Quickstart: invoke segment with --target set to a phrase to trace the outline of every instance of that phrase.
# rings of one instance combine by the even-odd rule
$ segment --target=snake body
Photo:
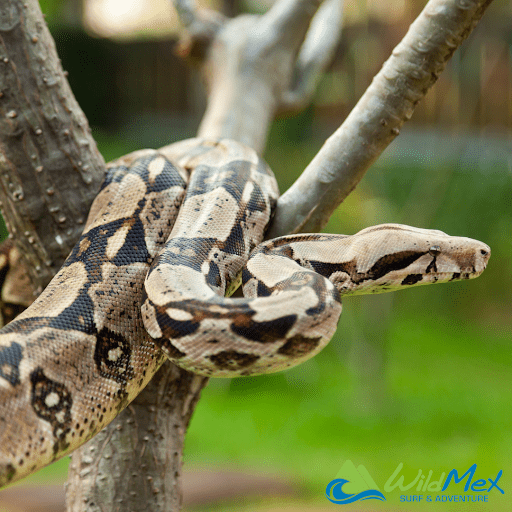
[[[177,166],[157,151],[148,150],[132,161],[110,165],[105,181],[92,206],[84,232],[64,265],[40,297],[20,316],[0,331],[0,485],[15,481],[77,448],[112,420],[146,385],[167,357],[186,370],[210,376],[233,376],[266,373],[293,366],[317,354],[333,336],[341,311],[340,295],[393,291],[416,285],[477,277],[484,270],[490,254],[490,247],[473,239],[449,236],[441,232],[393,224],[370,227],[352,236],[320,234],[287,236],[261,243],[279,193],[271,170],[252,150],[234,141],[187,140],[188,155]],[[245,298],[226,298],[238,285],[242,274]]]

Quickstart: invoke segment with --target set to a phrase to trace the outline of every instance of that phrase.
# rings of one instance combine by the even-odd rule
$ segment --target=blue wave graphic
[[[334,479],[327,485],[326,494],[327,499],[333,503],[338,504],[347,504],[362,500],[375,499],[386,501],[385,496],[379,491],[375,489],[369,489],[356,494],[347,494],[342,489],[343,485],[349,481],[345,479]]]

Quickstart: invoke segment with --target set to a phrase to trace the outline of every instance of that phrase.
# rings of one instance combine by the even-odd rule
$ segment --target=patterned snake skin
[[[178,166],[156,151],[144,150],[139,158],[117,162],[109,168],[106,180],[93,204],[83,234],[63,266],[44,292],[26,311],[0,331],[0,486],[17,480],[80,446],[107,424],[145,387],[167,356],[181,367],[204,375],[229,377],[273,372],[298,364],[319,352],[334,334],[341,311],[340,295],[375,293],[404,289],[414,285],[474,278],[484,271],[491,249],[477,240],[449,236],[441,232],[391,224],[371,227],[351,236],[319,234],[289,236],[261,243],[278,195],[275,179],[267,166],[251,149],[229,140],[211,142],[195,139],[186,142],[189,154]],[[242,273],[245,298],[226,298],[238,285]]]

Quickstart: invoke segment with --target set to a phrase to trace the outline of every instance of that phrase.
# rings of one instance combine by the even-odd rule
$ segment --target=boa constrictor
[[[106,179],[92,206],[84,232],[66,262],[40,297],[20,316],[0,331],[0,485],[17,480],[80,446],[114,418],[147,384],[166,357],[185,369],[206,375],[228,377],[273,372],[299,363],[318,353],[333,336],[341,311],[340,295],[375,293],[404,289],[414,285],[474,278],[484,270],[491,251],[488,246],[475,240],[449,236],[441,232],[390,224],[367,228],[352,236],[321,234],[291,235],[261,243],[279,193],[270,169],[253,151],[236,142],[225,140],[212,142],[196,139],[186,142],[187,153],[178,166],[156,151],[146,150],[135,161],[110,166]],[[246,298],[224,298],[236,287],[242,272]]]

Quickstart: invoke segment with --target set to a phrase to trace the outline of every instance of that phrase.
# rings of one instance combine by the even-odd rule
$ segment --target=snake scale
[[[340,296],[401,290],[414,285],[474,278],[484,271],[491,251],[488,246],[473,239],[449,236],[441,232],[391,224],[369,227],[352,236],[324,234],[298,234],[261,243],[278,197],[277,183],[267,165],[254,151],[234,141],[187,140],[186,164],[173,163],[158,151],[144,150],[137,159],[110,164],[105,181],[92,206],[84,232],[63,266],[42,294],[27,310],[0,331],[0,486],[16,480],[76,449],[106,425],[140,392],[167,357],[182,368],[205,375],[227,377],[273,372],[295,365],[317,354],[334,334],[341,311]],[[227,298],[243,277],[245,298]]]

